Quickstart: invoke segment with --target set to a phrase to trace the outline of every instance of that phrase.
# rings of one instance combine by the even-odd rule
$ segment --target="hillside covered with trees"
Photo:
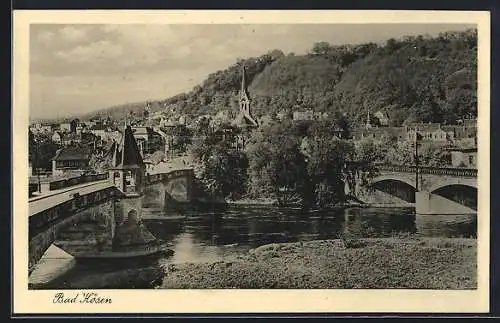
[[[313,43],[310,52],[305,55],[286,54],[277,49],[261,56],[240,60],[226,69],[209,74],[205,81],[187,93],[182,93],[166,100],[153,103],[152,110],[157,112],[169,107],[177,112],[195,115],[214,114],[220,111],[230,111],[232,116],[237,110],[237,95],[240,85],[242,64],[246,66],[253,113],[258,117],[267,114],[275,115],[279,112],[291,112],[308,108],[323,112],[341,112],[354,122],[365,120],[367,111],[375,112],[382,109],[386,110],[394,126],[410,122],[445,122],[452,125],[460,117],[477,115],[477,31],[473,29],[462,32],[445,32],[435,37],[425,36],[410,36],[399,39],[389,39],[382,45],[371,43],[355,45],[334,46],[325,42]],[[115,107],[99,113],[111,113],[117,120],[135,110],[138,116],[144,104],[139,103]]]

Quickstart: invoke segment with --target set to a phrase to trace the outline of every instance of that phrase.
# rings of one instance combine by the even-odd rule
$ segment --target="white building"
[[[69,123],[61,123],[59,127],[60,129],[60,131],[65,132],[70,132],[71,130],[71,124]]]

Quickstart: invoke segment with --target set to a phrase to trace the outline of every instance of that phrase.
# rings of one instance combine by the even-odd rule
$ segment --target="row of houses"
[[[30,131],[35,134],[43,134],[52,133],[56,131],[64,133],[76,133],[84,131],[86,128],[87,130],[94,129],[114,127],[114,123],[109,116],[106,118],[95,118],[85,121],[81,121],[78,119],[74,119],[70,121],[64,122],[57,124],[53,123],[49,124],[35,123],[30,126]]]
[[[351,135],[353,140],[359,140],[365,138],[388,139],[415,141],[418,135],[420,140],[439,143],[451,143],[457,140],[467,139],[472,140],[476,139],[477,135],[477,127],[474,125],[442,125],[438,123],[431,123],[425,124],[421,123],[400,127],[380,127],[372,128],[360,127],[352,130]]]

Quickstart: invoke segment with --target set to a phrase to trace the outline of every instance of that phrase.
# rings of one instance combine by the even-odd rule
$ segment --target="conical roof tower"
[[[141,168],[146,167],[144,163],[132,131],[130,125],[127,125],[124,132],[120,145],[115,145],[115,149],[113,161],[113,169],[122,169],[120,170]]]

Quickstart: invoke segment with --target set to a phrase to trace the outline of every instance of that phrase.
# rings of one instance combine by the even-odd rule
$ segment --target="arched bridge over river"
[[[369,190],[375,198],[384,199],[402,203],[415,204],[416,214],[463,214],[476,213],[477,207],[477,169],[427,167],[417,166],[377,165],[375,175],[363,181],[362,186],[365,190]]]
[[[161,247],[156,239],[141,223],[143,205],[153,204],[159,207],[166,207],[169,202],[189,202],[192,198],[194,173],[192,168],[174,170],[164,173],[145,176],[143,191],[135,195],[131,195],[119,188],[115,181],[114,173],[97,175],[80,183],[75,180],[59,181],[54,189],[47,194],[29,199],[29,272],[31,273],[37,263],[50,245],[54,244],[77,258],[104,258],[138,256],[155,252]]]

